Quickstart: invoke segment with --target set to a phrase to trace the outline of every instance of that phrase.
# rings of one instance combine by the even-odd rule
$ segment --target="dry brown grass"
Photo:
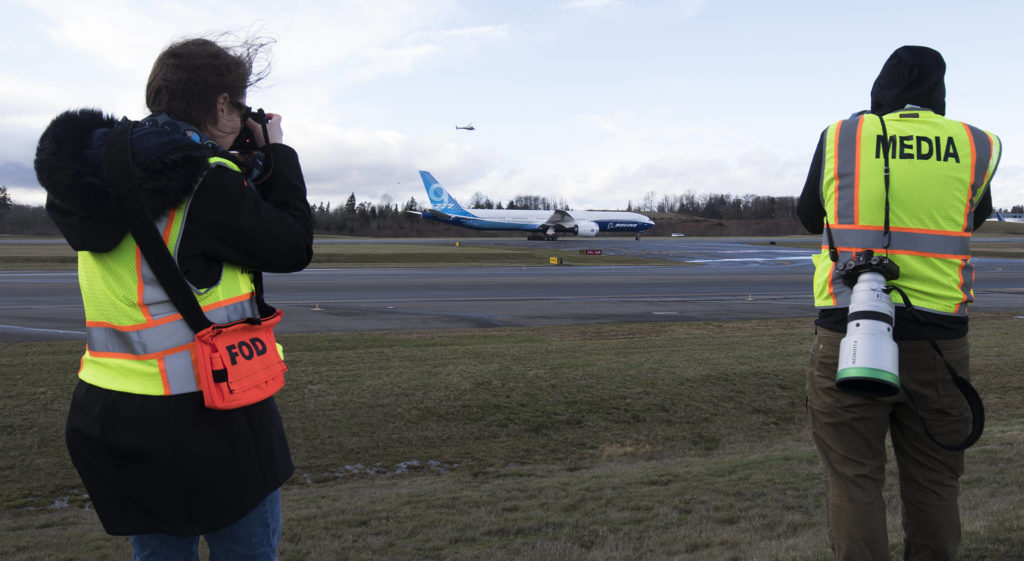
[[[547,327],[543,334],[521,328],[434,333],[416,332],[283,337],[293,374],[279,398],[298,470],[283,492],[285,527],[281,559],[418,560],[761,560],[799,561],[828,559],[818,460],[805,430],[802,377],[812,336],[809,320]],[[7,559],[128,559],[127,540],[104,536],[65,453],[61,432],[81,343],[7,344],[0,347],[1,406],[0,557]],[[962,561],[1021,559],[1024,543],[1019,486],[1024,459],[1024,381],[1018,365],[1024,321],[1011,314],[976,315],[972,320],[973,377],[989,411],[985,436],[967,455],[967,474],[963,481],[964,540]],[[894,554],[899,555],[898,499],[891,499],[889,518]]]

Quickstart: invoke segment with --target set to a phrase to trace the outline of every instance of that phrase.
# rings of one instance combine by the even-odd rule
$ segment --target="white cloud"
[[[801,188],[817,135],[839,106],[845,109],[853,76],[873,77],[880,62],[845,55],[863,44],[835,42],[820,22],[774,6],[752,5],[736,14],[704,0],[581,0],[520,5],[439,0],[237,1],[179,4],[121,0],[8,0],[5,5],[7,40],[0,48],[6,64],[0,74],[0,125],[6,130],[0,160],[0,175],[16,198],[33,196],[32,185],[15,185],[13,177],[25,182],[39,134],[50,118],[68,107],[94,106],[114,115],[143,116],[143,86],[154,56],[172,40],[226,29],[274,37],[271,77],[249,96],[251,103],[284,114],[285,139],[299,151],[313,200],[343,202],[350,192],[373,203],[386,193],[399,202],[424,195],[416,170],[426,168],[464,200],[478,190],[497,202],[523,193],[565,198],[575,208],[621,208],[650,191],[673,195],[688,191],[796,195]],[[978,84],[975,97],[959,93],[956,102],[987,113],[960,117],[999,133],[1007,146],[1017,146],[1014,75],[990,70],[985,54],[997,50],[1015,58],[1005,18],[988,18],[995,44],[949,48],[949,92],[963,91],[963,84]],[[1024,166],[1012,150],[1005,155],[992,189],[996,207],[1024,203]],[[451,125],[472,120],[478,125],[474,133],[455,133]],[[831,52],[807,51],[806,45],[827,37]],[[921,26],[941,35],[944,19],[931,18]],[[799,27],[807,32],[797,42],[784,32]],[[809,10],[828,11],[819,4],[806,3]],[[871,18],[885,10],[865,7]]]

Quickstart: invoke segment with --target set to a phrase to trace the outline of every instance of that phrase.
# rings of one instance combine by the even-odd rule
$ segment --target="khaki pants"
[[[868,398],[841,392],[835,386],[839,344],[844,334],[818,328],[809,369],[806,390],[811,431],[824,466],[829,535],[837,561],[885,561],[889,559],[885,500],[882,495],[886,460],[886,433],[890,435],[898,467],[906,560],[923,561],[954,560],[961,535],[958,501],[958,480],[963,471],[963,452],[944,451],[926,437],[916,412],[907,402],[903,391],[891,398]],[[900,384],[910,389],[934,437],[947,445],[962,441],[969,431],[971,418],[967,404],[941,361],[926,341],[903,341],[899,343]],[[966,337],[938,342],[943,353],[962,377],[969,378],[969,352]]]

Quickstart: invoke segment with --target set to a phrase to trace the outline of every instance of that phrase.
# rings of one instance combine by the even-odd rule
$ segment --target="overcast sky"
[[[653,191],[657,198],[689,192],[798,196],[818,137],[823,127],[869,105],[870,86],[889,53],[904,43],[935,47],[947,59],[947,115],[1000,135],[1006,149],[992,188],[996,208],[1024,204],[1024,77],[1024,44],[1019,35],[1024,10],[1016,0],[788,1],[635,0],[507,1],[436,0],[144,2],[105,0],[0,0],[3,40],[0,44],[0,120],[6,139],[0,146],[0,181],[19,204],[42,204],[45,195],[31,170],[36,141],[48,121],[67,108],[95,107],[116,116],[145,117],[144,85],[154,59],[172,40],[224,31],[273,37],[271,77],[247,95],[250,105],[282,114],[286,142],[298,150],[312,201],[340,204],[353,192],[359,202],[427,200],[417,170],[428,170],[463,203],[479,192],[498,202],[526,193],[566,200],[573,209],[623,209]],[[476,131],[454,130],[472,121]]]

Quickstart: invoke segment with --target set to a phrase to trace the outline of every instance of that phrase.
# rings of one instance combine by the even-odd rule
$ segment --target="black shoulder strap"
[[[207,318],[165,243],[143,201],[139,190],[134,181],[134,170],[131,160],[130,137],[134,122],[127,122],[115,127],[107,139],[104,157],[104,170],[107,184],[113,195],[113,199],[119,215],[128,228],[140,250],[161,285],[190,328],[197,333],[213,324]]]
[[[908,311],[925,333],[928,343],[943,362],[954,384],[964,397],[972,416],[971,430],[964,440],[955,444],[947,444],[939,442],[932,433],[929,428],[919,405],[907,385],[902,385],[902,389],[907,397],[908,401],[915,410],[922,424],[923,429],[929,439],[941,448],[951,451],[960,451],[965,450],[977,442],[983,433],[985,420],[984,406],[980,396],[969,380],[959,375],[955,368],[943,354],[935,339],[930,334],[927,326],[911,303],[909,298],[903,290],[893,285],[892,290],[900,294]]]
[[[883,170],[884,188],[884,222],[883,231],[884,243],[883,248],[886,252],[886,257],[891,243],[890,216],[890,164],[889,153],[891,148],[883,115],[878,115],[880,122],[883,138],[883,150],[884,166]]]

